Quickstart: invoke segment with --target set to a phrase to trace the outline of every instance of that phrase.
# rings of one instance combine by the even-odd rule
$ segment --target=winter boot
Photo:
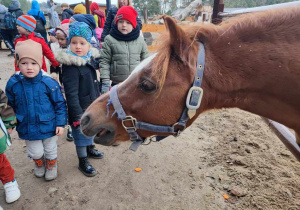
[[[72,135],[72,130],[70,125],[68,125],[67,128],[68,130],[66,139],[69,141],[74,141],[74,139]]]
[[[46,159],[46,169],[45,180],[50,181],[50,180],[54,180],[57,176],[57,159],[53,159],[53,160]]]
[[[19,187],[16,180],[14,178],[14,180],[5,184],[4,183],[4,188],[6,197],[6,201],[7,203],[11,203],[19,199],[21,194],[19,188]]]
[[[79,165],[78,169],[85,175],[89,177],[92,177],[96,175],[97,173],[97,172],[89,162],[87,157],[81,157],[83,158],[79,158]]]
[[[90,145],[88,146],[87,147],[87,153],[88,157],[96,159],[102,159],[104,155],[104,153],[99,151],[95,148],[95,145]]]
[[[44,156],[43,156],[39,159],[33,159],[34,163],[35,161],[34,175],[39,178],[43,177],[45,174],[45,167],[44,160]]]

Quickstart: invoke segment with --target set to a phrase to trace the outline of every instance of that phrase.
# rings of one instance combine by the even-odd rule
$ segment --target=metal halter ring
[[[174,130],[174,131],[173,135],[177,137],[178,136],[179,136],[181,132],[185,130],[186,126],[187,125],[182,126],[184,125],[179,125],[179,123],[177,122],[173,125],[172,126]],[[182,127],[182,129],[177,129],[179,130],[175,131],[175,127],[178,125]]]
[[[125,116],[127,117],[122,120],[122,125],[126,130],[133,129],[136,131],[137,130],[136,125],[137,120],[131,116]],[[125,122],[128,122],[129,120],[132,124],[132,126],[127,126],[126,127]]]

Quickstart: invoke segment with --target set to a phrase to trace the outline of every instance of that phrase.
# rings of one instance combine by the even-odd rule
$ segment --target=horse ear
[[[164,15],[163,17],[166,28],[169,32],[170,36],[170,43],[174,52],[183,62],[188,61],[187,53],[186,51],[189,47],[191,43],[191,40],[188,38],[187,37],[185,33],[177,24],[175,19],[171,17]]]

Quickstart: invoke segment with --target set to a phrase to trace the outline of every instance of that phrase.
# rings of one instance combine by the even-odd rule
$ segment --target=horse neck
[[[300,35],[300,30],[294,32],[278,27],[278,28],[264,34],[259,34],[252,33],[251,36],[256,36],[261,38],[250,38],[243,40],[236,38],[234,33],[225,34],[218,40],[213,42],[209,42],[206,47],[206,66],[203,84],[205,105],[202,111],[209,109],[228,107],[236,107],[257,114],[271,118],[274,114],[268,107],[274,104],[279,104],[277,108],[284,110],[285,103],[290,103],[299,104],[299,100],[292,102],[286,101],[284,90],[279,85],[289,86],[286,81],[290,82],[290,87],[300,88],[298,80],[294,76],[298,73],[290,74],[293,70],[286,59],[295,60],[296,64],[300,59],[296,56],[299,48],[299,42],[291,42],[291,40],[297,40],[296,36]],[[298,93],[291,89],[292,93],[300,97]],[[278,103],[278,101],[285,101],[284,103]],[[287,30],[283,35],[282,30]]]

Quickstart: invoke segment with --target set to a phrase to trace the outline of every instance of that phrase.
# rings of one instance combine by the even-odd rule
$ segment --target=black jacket
[[[70,9],[65,9],[64,11],[63,9],[62,16],[62,20],[69,19],[74,15],[73,11]]]
[[[107,14],[107,16],[105,22],[105,23],[102,34],[101,35],[101,42],[104,42],[105,37],[109,34],[114,23],[114,20],[116,15],[118,11],[118,9],[114,6],[110,8]],[[142,27],[142,22],[138,14],[137,19],[137,28],[138,26],[141,31]]]
[[[94,66],[90,64],[85,60],[79,57],[69,54],[62,50],[61,53],[57,53],[55,56],[58,62],[62,63],[62,82],[64,86],[67,102],[69,123],[71,124],[74,122],[79,121],[82,115],[87,108],[96,98],[100,96],[99,83],[96,72]],[[94,57],[98,58],[100,55],[98,50],[93,48],[93,56],[92,61]]]

